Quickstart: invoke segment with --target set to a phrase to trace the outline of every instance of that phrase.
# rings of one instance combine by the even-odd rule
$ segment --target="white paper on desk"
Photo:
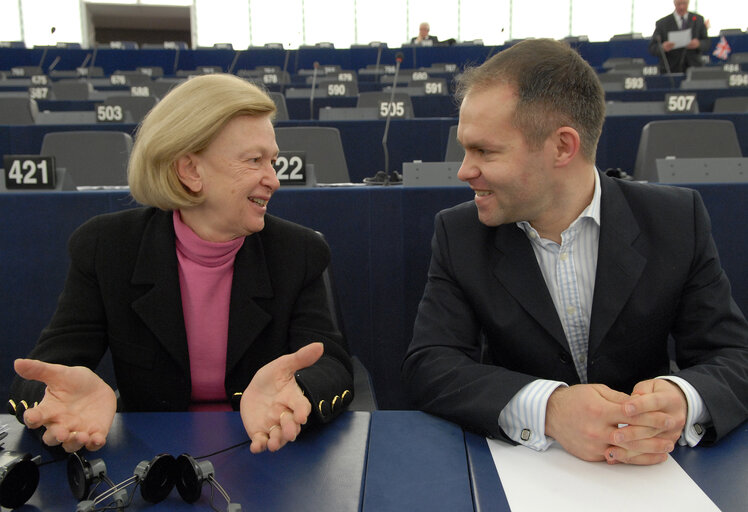
[[[571,511],[575,512],[586,511],[676,510],[680,512],[695,512],[720,511],[716,506],[671,457],[661,464],[650,466],[637,466],[621,464],[609,465],[605,462],[586,462],[571,455],[555,444],[545,452],[538,452],[523,446],[513,446],[503,442],[487,439],[488,444],[510,507],[513,512],[535,512],[543,510],[558,512]]]
[[[692,39],[691,30],[690,28],[682,30],[674,31],[668,31],[668,41],[672,42],[675,44],[674,48],[685,48],[689,44]]]

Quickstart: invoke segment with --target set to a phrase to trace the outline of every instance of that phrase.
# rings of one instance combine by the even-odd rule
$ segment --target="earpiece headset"
[[[32,496],[36,489],[39,481],[38,457],[33,458],[27,453],[4,450],[1,441],[0,443],[0,507],[13,509],[22,506]],[[7,437],[7,430],[5,425],[0,425],[0,441]]]
[[[199,461],[187,454],[183,454],[176,458],[168,454],[160,454],[149,461],[145,460],[140,462],[133,471],[133,476],[116,485],[106,475],[106,466],[101,458],[89,462],[82,456],[73,452],[68,458],[67,472],[69,485],[75,498],[80,500],[75,512],[93,512],[113,507],[122,508],[129,506],[133,497],[127,495],[126,488],[131,485],[140,486],[141,496],[150,503],[159,503],[167,497],[175,485],[182,499],[188,503],[193,503],[200,498],[203,483],[207,482],[213,489],[218,491],[227,501],[227,512],[241,512],[241,504],[231,502],[229,496],[215,478],[215,472],[212,464],[209,460]],[[93,496],[96,488],[102,480],[111,487],[97,496]],[[212,510],[218,510],[214,505],[211,492],[210,505]]]

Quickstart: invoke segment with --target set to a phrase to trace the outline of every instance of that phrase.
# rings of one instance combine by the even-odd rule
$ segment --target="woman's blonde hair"
[[[176,161],[182,156],[204,150],[230,120],[240,115],[259,116],[267,115],[273,118],[276,110],[275,104],[265,91],[259,87],[233,75],[225,74],[211,74],[192,78],[174,88],[147,114],[137,132],[128,167],[128,181],[132,197],[139,203],[157,207],[164,210],[173,210],[200,204],[203,200],[202,196],[192,193],[180,182],[176,170]]]

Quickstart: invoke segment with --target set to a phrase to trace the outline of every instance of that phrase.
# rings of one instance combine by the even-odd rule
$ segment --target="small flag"
[[[727,60],[731,52],[731,48],[724,35],[720,36],[720,40],[716,46],[714,52],[713,50],[713,55],[719,59],[723,60]]]

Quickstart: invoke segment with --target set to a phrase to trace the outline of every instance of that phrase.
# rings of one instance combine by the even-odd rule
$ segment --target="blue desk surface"
[[[419,411],[375,411],[371,413],[349,412],[323,428],[306,433],[277,453],[250,454],[248,444],[208,458],[214,465],[216,479],[245,511],[318,510],[327,511],[399,512],[440,511],[459,512],[508,511],[509,507],[485,439],[471,433],[464,433],[457,425]],[[85,454],[89,461],[101,457],[107,465],[107,474],[117,483],[129,477],[137,463],[160,453],[206,455],[247,439],[237,413],[131,413],[117,415],[107,445],[98,452]],[[725,512],[742,512],[748,500],[748,464],[748,425],[743,425],[714,447],[676,448],[672,456],[716,504]],[[65,474],[65,461],[40,467],[40,482],[36,492],[22,510],[69,511],[76,507]],[[8,415],[0,415],[0,424],[7,423],[12,427],[5,448],[42,456],[42,460],[51,460],[51,455],[36,438]],[[207,510],[210,490],[204,485],[202,497],[195,506],[184,504],[175,490],[163,503],[147,510]],[[147,505],[138,492],[134,499],[134,511]],[[220,511],[226,508],[218,495],[214,501]]]
[[[693,448],[677,446],[671,455],[695,482],[723,512],[744,512],[748,503],[748,465],[745,461],[748,456],[748,424],[743,424],[714,446]],[[476,512],[510,510],[485,438],[466,432],[466,444],[476,508]]]
[[[349,412],[323,428],[307,432],[277,453],[250,454],[248,444],[208,458],[214,465],[216,479],[224,488],[234,502],[241,503],[243,511],[287,511],[292,510],[357,511],[362,498],[370,415],[363,412]],[[117,415],[106,445],[100,451],[84,454],[89,461],[100,457],[106,463],[107,475],[116,483],[130,477],[135,466],[142,460],[151,460],[156,454],[169,453],[176,456],[184,452],[196,457],[212,453],[248,439],[238,413],[131,413]],[[73,511],[76,503],[67,484],[65,461],[40,467],[40,482],[36,492],[22,510]],[[27,452],[33,455],[42,454],[42,461],[51,460],[49,452],[42,448],[39,440],[8,415],[0,415],[0,424],[8,423],[13,430],[6,441],[6,449]],[[200,500],[194,506],[184,503],[175,489],[161,504],[149,506],[147,510],[208,510],[210,487],[205,483]],[[139,488],[133,502],[133,510],[143,509],[148,503],[142,500]],[[213,501],[219,510],[225,510],[225,501],[217,493]],[[107,488],[103,483],[100,492]]]

